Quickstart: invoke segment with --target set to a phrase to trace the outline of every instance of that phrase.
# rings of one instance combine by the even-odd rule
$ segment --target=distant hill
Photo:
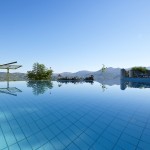
[[[94,79],[97,81],[105,80],[120,79],[120,68],[114,68],[111,67],[107,68],[105,72],[100,71],[102,70],[94,71],[84,71],[86,70],[76,72],[74,73],[68,72],[58,73],[60,74],[57,73],[53,74],[53,79],[56,79],[59,74],[62,76],[65,77],[73,77],[77,76],[78,77],[82,77],[84,78],[90,76],[90,75],[94,75]]]
[[[26,80],[26,74],[24,73],[10,73],[10,81],[22,81]],[[6,73],[4,72],[0,72],[0,81],[5,81],[6,79]]]
[[[100,71],[102,70],[94,71],[88,71],[84,70],[73,73],[69,72],[58,73],[54,73],[52,77],[53,80],[56,80],[59,74],[63,77],[83,77],[83,78],[87,77],[91,75],[93,75],[95,80],[99,82],[106,80],[109,80],[111,82],[119,82],[120,80],[120,70],[122,69],[118,68],[114,68],[110,67],[108,68],[107,68],[105,72]],[[15,81],[13,80],[18,81],[16,80],[21,81],[27,80],[26,79],[26,74],[24,73],[10,73],[10,80]],[[6,80],[6,72],[0,72],[0,81],[2,81]],[[146,67],[149,69],[150,71],[150,67]],[[127,68],[128,71],[131,68]]]
[[[120,79],[120,70],[122,69],[118,68],[114,68],[111,67],[107,68],[105,72],[100,71],[102,70],[94,71],[88,71],[84,70],[73,73],[69,72],[58,73],[54,73],[52,77],[53,80],[56,80],[59,74],[63,77],[83,77],[83,78],[87,77],[91,75],[93,75],[95,80],[99,82],[106,80],[115,80],[117,83]],[[26,80],[26,74],[24,73],[10,73],[10,80],[17,80],[21,81]],[[0,81],[2,81],[6,80],[6,73],[4,72],[0,72]],[[149,69],[150,69],[150,67],[146,67]]]

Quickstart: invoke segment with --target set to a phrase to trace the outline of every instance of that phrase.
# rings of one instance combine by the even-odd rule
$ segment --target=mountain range
[[[97,81],[104,80],[112,80],[116,79],[115,80],[120,78],[120,68],[114,68],[110,67],[108,68],[107,68],[105,72],[100,71],[102,70],[94,71],[88,71],[84,70],[73,73],[69,72],[58,73],[54,73],[52,77],[53,80],[56,80],[59,74],[64,77],[83,77],[83,78],[87,77],[91,75],[93,75],[95,80]],[[26,80],[26,74],[24,73],[10,73],[10,80],[13,81],[22,81]],[[0,81],[2,81],[6,80],[6,72],[0,72]]]
[[[10,81],[25,81],[26,79],[26,74],[24,73],[20,73],[16,72],[18,73],[10,73],[10,77],[9,75]],[[0,72],[0,81],[5,81],[7,77],[7,76],[6,72]]]
[[[114,68],[111,67],[107,68],[105,72],[100,71],[102,70],[94,71],[85,71],[87,70],[80,71],[73,73],[70,72],[56,73],[53,74],[53,79],[56,79],[57,78],[59,74],[63,77],[83,77],[83,78],[87,77],[91,75],[93,75],[95,80],[97,81],[102,80],[107,80],[120,79],[120,68]]]

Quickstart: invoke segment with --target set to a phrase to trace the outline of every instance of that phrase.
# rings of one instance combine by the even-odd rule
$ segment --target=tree
[[[145,67],[134,67],[130,69],[133,71],[137,71],[143,73],[147,73],[148,71],[149,70]]]
[[[93,81],[94,80],[94,76],[92,75],[90,76],[85,78],[84,80],[86,81],[90,80],[88,81]]]
[[[50,81],[28,81],[27,83],[27,87],[31,87],[32,89],[33,94],[36,95],[44,94],[47,90],[49,90],[53,88],[53,83]]]
[[[104,64],[101,65],[103,65],[101,69],[102,72],[104,73],[106,71],[107,67],[106,68]]]
[[[44,64],[34,63],[33,66],[32,71],[28,71],[27,74],[28,81],[29,80],[51,80],[51,75],[52,77],[53,70],[49,69],[46,68]]]

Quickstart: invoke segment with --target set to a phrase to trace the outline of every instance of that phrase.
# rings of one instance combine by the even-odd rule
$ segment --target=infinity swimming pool
[[[7,88],[5,82],[0,82],[0,150],[75,150],[150,150],[150,88],[131,88],[127,87],[126,90],[121,90],[119,85],[106,86],[96,82],[92,83],[65,83],[49,82],[44,81],[44,82],[9,82],[9,88]]]

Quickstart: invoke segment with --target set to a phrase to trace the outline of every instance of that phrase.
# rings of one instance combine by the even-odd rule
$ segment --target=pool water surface
[[[64,83],[41,81],[36,82],[10,82],[8,87],[6,82],[0,82],[0,150],[150,150],[150,88],[132,88],[128,86],[125,90],[121,90],[121,85],[103,85],[97,82],[91,83]]]

